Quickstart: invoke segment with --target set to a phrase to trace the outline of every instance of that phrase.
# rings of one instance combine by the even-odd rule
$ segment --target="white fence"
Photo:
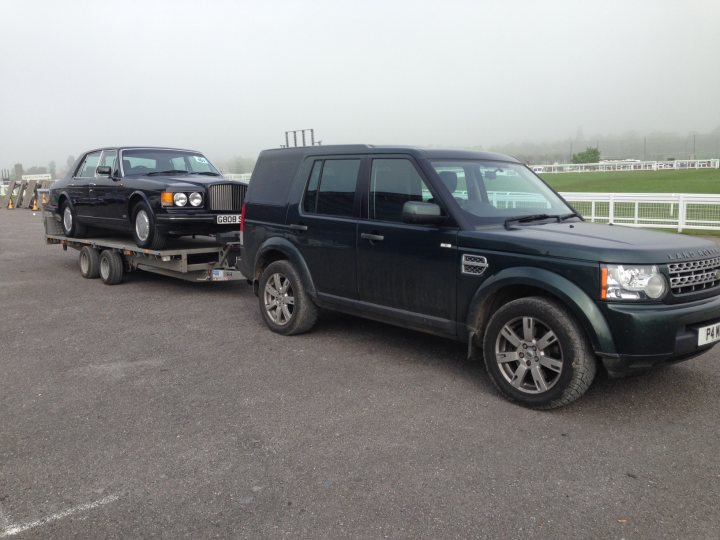
[[[539,173],[565,173],[588,172],[617,171],[664,170],[673,169],[677,170],[696,169],[720,168],[720,159],[704,159],[702,160],[647,161],[610,161],[597,163],[583,164],[569,164],[535,165],[531,167],[534,172]]]
[[[566,192],[561,194],[586,220],[599,223],[610,223],[627,226],[674,229],[680,232],[684,230],[720,230],[720,195],[714,194],[618,193],[574,193]]]

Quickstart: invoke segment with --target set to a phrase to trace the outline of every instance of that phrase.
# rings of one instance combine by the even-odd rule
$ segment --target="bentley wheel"
[[[73,238],[81,238],[85,236],[86,230],[85,226],[79,223],[76,212],[69,202],[63,201],[61,208],[61,218],[63,231],[66,236]]]
[[[167,243],[167,236],[161,233],[157,227],[154,214],[148,205],[145,201],[142,201],[134,207],[132,215],[132,229],[134,238],[137,245],[142,248],[156,250],[161,250],[165,248]]]

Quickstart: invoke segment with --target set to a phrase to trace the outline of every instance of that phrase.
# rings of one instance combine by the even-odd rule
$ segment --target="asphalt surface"
[[[0,538],[433,538],[718,538],[720,534],[720,393],[719,348],[685,363],[626,380],[598,379],[583,399],[561,410],[539,413],[511,404],[497,394],[481,366],[466,360],[462,344],[347,316],[326,314],[311,334],[283,338],[265,329],[255,296],[245,283],[196,284],[138,272],[116,287],[80,277],[76,252],[44,244],[40,213],[2,209],[0,215]]]

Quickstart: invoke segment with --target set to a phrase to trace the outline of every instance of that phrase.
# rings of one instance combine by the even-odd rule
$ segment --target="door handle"
[[[361,238],[364,239],[371,241],[371,242],[376,241],[382,241],[384,240],[384,236],[382,235],[366,233],[361,233]]]
[[[298,224],[292,224],[288,227],[292,230],[301,231],[307,231],[308,227],[306,225]]]

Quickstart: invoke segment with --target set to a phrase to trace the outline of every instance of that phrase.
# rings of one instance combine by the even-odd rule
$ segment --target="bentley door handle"
[[[366,233],[361,233],[361,238],[364,239],[371,241],[382,241],[384,240],[384,236],[382,235]]]

